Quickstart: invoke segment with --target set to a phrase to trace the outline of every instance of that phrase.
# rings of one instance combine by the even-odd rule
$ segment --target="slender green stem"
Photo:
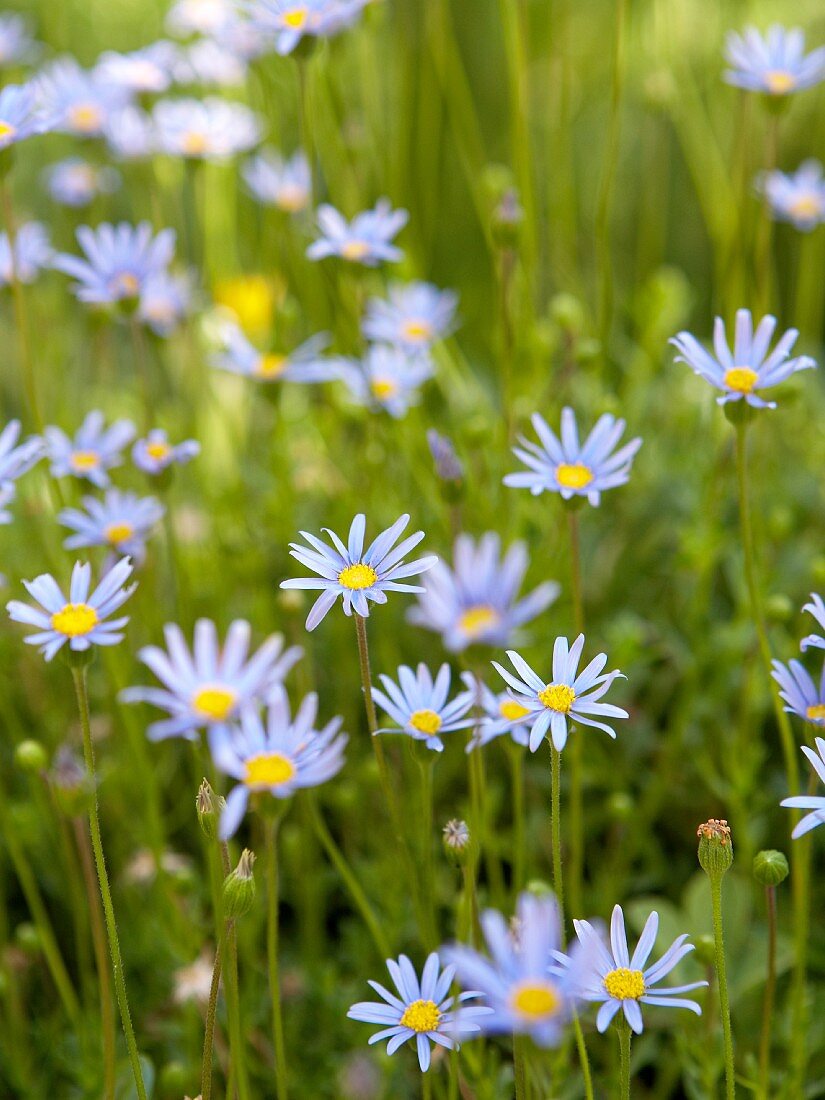
[[[276,1093],[278,1100],[287,1100],[288,1093],[287,1080],[286,1048],[284,1034],[279,971],[279,871],[277,854],[279,818],[267,823],[266,840],[268,900],[267,919],[267,946],[268,968],[272,1013],[272,1026],[275,1057],[275,1075]]]
[[[573,1015],[573,1027],[585,1092],[585,1100],[594,1100],[592,1076],[584,1035],[578,1015],[574,1008]]]
[[[431,1074],[429,1071],[421,1074],[422,1089],[421,1090],[422,1100],[432,1100],[432,1081]]]
[[[571,739],[570,750],[569,856],[568,863],[568,882],[571,912],[574,916],[582,913],[582,891],[584,852],[583,789],[583,743],[579,733]],[[579,519],[575,501],[567,506],[568,520],[571,594],[576,633],[581,634],[584,629],[584,616],[581,577]]]
[[[212,1064],[214,1033],[221,974],[224,944],[223,939],[217,943],[206,1016],[201,1079],[201,1100],[211,1100],[212,1084]]]
[[[300,133],[300,143],[310,168],[310,180],[311,186],[310,207],[314,207],[319,200],[318,166],[316,160],[310,117],[309,89],[308,84],[308,58],[298,58],[296,63],[297,67],[297,73],[299,109],[298,113]]]
[[[720,1001],[720,1010],[723,1032],[726,1087],[727,1100],[731,1100],[735,1095],[735,1079],[734,1056],[727,978],[723,931],[721,893],[721,875],[710,875],[716,970]]]
[[[143,407],[143,427],[146,432],[152,427],[153,417],[153,408],[151,390],[150,369],[144,332],[140,321],[134,312],[129,319],[129,325],[134,354],[136,372],[138,377]]]
[[[528,1094],[528,1085],[525,1052],[525,1037],[514,1034],[513,1039],[513,1049],[515,1096],[516,1100],[527,1100]]]
[[[560,925],[564,933],[564,894],[562,868],[560,806],[560,788],[561,754],[551,745],[551,820],[553,884],[559,911]]]
[[[761,210],[759,228],[756,243],[756,252],[754,266],[757,283],[757,300],[760,306],[760,314],[769,310],[772,296],[772,256],[773,218],[770,206],[766,199]],[[775,169],[777,163],[779,139],[779,115],[775,113],[768,119],[762,165],[763,172],[768,173]]]
[[[81,723],[85,762],[91,781],[91,795],[89,817],[92,843],[112,963],[117,1000],[130,1061],[139,1100],[147,1100],[137,1044],[130,1013],[114,910],[106,867],[99,821],[94,751],[91,734],[86,672],[85,667],[73,667],[72,671]]]
[[[776,958],[777,914],[776,887],[769,885],[765,888],[768,925],[767,973],[763,998],[762,1019],[759,1052],[759,1067],[760,1095],[768,1100],[770,1093],[770,1070],[771,1038],[774,1030],[773,1015],[776,981]]]
[[[237,948],[237,931],[234,921],[227,921],[224,927],[222,893],[221,884],[223,880],[218,873],[213,873],[213,903],[215,914],[218,944],[225,936],[226,950],[226,965],[224,971],[230,1050],[230,1080],[233,1086],[227,1088],[227,1097],[235,1096],[235,1088],[241,1100],[251,1100],[251,1096],[247,1072],[240,1003]],[[221,842],[219,846],[220,869],[224,880],[231,871],[231,862],[227,842]]]
[[[525,814],[523,749],[511,742],[508,747],[511,769],[512,797],[512,807],[514,830],[513,886],[516,894],[523,888],[525,877],[526,855],[526,825]]]
[[[630,1062],[631,1040],[631,1030],[622,1012],[617,1022],[620,1056],[620,1079],[619,1096],[620,1100],[630,1100]]]
[[[427,748],[428,758],[419,762],[421,785],[422,849],[423,871],[423,900],[429,923],[432,927],[437,927],[436,914],[433,853],[433,782],[434,754]]]
[[[96,885],[93,857],[84,823],[81,818],[74,818],[73,822],[75,841],[79,854],[87,900],[99,990],[103,1054],[104,1086],[103,1094],[106,1100],[114,1100],[116,1079],[116,1022],[107,954],[106,936],[100,900]]]
[[[39,401],[28,319],[23,288],[17,272],[16,253],[16,228],[13,210],[9,176],[7,172],[0,185],[0,200],[8,239],[10,263],[10,279],[24,388],[33,418],[38,430],[42,434],[45,426]]]

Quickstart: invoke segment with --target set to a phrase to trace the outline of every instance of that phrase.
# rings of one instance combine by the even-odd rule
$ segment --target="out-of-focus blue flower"
[[[463,465],[458,458],[451,440],[447,437],[442,435],[435,429],[428,429],[427,434],[427,442],[436,468],[436,472],[439,478],[445,481],[460,482],[463,477]]]
[[[604,1032],[618,1011],[623,1011],[626,1021],[635,1033],[641,1034],[643,1030],[642,1004],[672,1008],[686,1008],[701,1016],[701,1007],[695,1002],[679,995],[707,986],[706,980],[675,987],[657,988],[659,981],[674,969],[677,964],[695,948],[687,942],[687,935],[679,936],[656,964],[646,966],[657,936],[659,919],[655,911],[650,913],[632,957],[629,953],[622,908],[616,904],[612,914],[609,947],[600,933],[586,920],[573,920],[577,937],[593,963],[591,970],[577,980],[583,1000],[602,1003],[596,1020],[598,1032]]]
[[[254,26],[274,39],[276,51],[282,55],[290,54],[304,37],[328,37],[338,33],[354,23],[369,0],[246,0],[244,5]]]
[[[217,725],[209,728],[209,743],[212,756],[218,769],[238,780],[239,784],[229,793],[219,826],[219,837],[225,840],[235,833],[246,810],[250,795],[267,793],[276,798],[288,798],[298,789],[317,786],[336,775],[344,765],[343,753],[349,737],[340,731],[342,719],[337,716],[319,730],[314,729],[317,713],[317,695],[313,693],[304,698],[293,719],[285,690],[279,686],[270,697],[264,723],[256,706],[246,706],[241,712],[239,725]]]
[[[351,262],[373,267],[385,261],[395,262],[403,259],[403,252],[390,242],[407,223],[409,213],[403,209],[393,210],[388,199],[380,199],[373,210],[358,213],[349,223],[332,205],[324,204],[319,207],[316,215],[321,237],[311,244],[307,250],[307,256],[314,260],[335,256]]]
[[[14,483],[37,463],[43,455],[45,450],[43,442],[39,437],[31,437],[22,443],[18,442],[21,430],[20,420],[11,420],[0,433],[0,525],[11,522],[11,514],[5,509],[14,497]]]
[[[825,179],[822,166],[818,160],[810,159],[803,162],[795,173],[787,174],[777,170],[765,173],[759,179],[758,186],[767,198],[772,213],[777,219],[789,222],[802,231],[809,232],[825,220]]]
[[[11,13],[2,13],[0,17],[0,66],[5,67],[27,63],[35,59],[39,52],[39,46],[32,36],[29,25],[26,19],[19,15]]]
[[[468,690],[472,692],[475,705],[483,712],[483,719],[476,724],[471,741],[466,746],[467,753],[506,733],[510,735],[516,745],[527,746],[529,739],[529,728],[532,718],[529,708],[517,702],[508,691],[496,694],[470,672],[463,672],[462,679]]]
[[[262,134],[262,127],[258,116],[243,104],[213,97],[202,100],[189,98],[161,100],[155,106],[152,114],[158,149],[165,154],[196,159],[223,160],[250,149],[260,142]]]
[[[7,607],[11,620],[37,628],[36,632],[24,638],[26,643],[36,645],[48,662],[68,642],[70,649],[80,653],[94,645],[109,646],[119,643],[123,638],[122,629],[129,620],[127,616],[111,620],[109,616],[131,596],[137,586],[122,587],[133,571],[131,562],[125,558],[109,569],[90,596],[91,565],[76,563],[73,569],[68,600],[51,574],[44,574],[23,583],[28,592],[41,606],[42,610],[18,601],[8,602]]]
[[[803,817],[795,827],[792,833],[792,838],[796,840],[821,824],[825,823],[825,797],[811,795],[794,796],[784,799],[780,805],[786,808],[805,809],[812,811]],[[806,756],[820,782],[825,783],[825,740],[817,736],[815,740],[816,752],[807,746],[802,746],[802,751]]]
[[[535,618],[559,595],[560,587],[556,582],[545,582],[523,599],[517,598],[528,566],[527,550],[522,542],[513,543],[502,559],[500,537],[494,532],[487,532],[477,542],[468,534],[459,535],[455,541],[452,570],[442,559],[431,570],[426,590],[418,597],[418,606],[407,612],[410,622],[441,633],[446,649],[456,652],[474,643],[503,647],[512,643],[514,630]]]
[[[165,509],[155,497],[140,497],[132,492],[112,488],[107,491],[103,500],[88,496],[82,498],[83,509],[67,508],[60,511],[57,517],[59,523],[75,532],[64,541],[65,549],[76,549],[104,545],[120,555],[126,555],[140,563],[145,557],[145,543],[164,515]]]
[[[492,1009],[486,1006],[464,1004],[482,995],[475,991],[464,992],[456,998],[448,995],[455,973],[455,967],[450,964],[442,969],[438,954],[434,952],[427,957],[420,981],[408,957],[402,954],[397,961],[385,960],[397,993],[392,993],[375,981],[369,980],[369,984],[381,998],[382,1002],[360,1002],[351,1006],[347,1013],[348,1018],[380,1026],[381,1030],[370,1036],[369,1045],[388,1039],[387,1052],[391,1056],[406,1042],[414,1039],[421,1071],[428,1072],[431,1059],[431,1044],[437,1044],[450,1050],[457,1049],[461,1038],[480,1032],[479,1018],[492,1014]]]
[[[373,700],[400,726],[402,731],[416,740],[424,741],[429,749],[441,752],[444,747],[439,735],[467,728],[474,723],[473,717],[465,718],[475,699],[471,691],[464,691],[448,702],[451,678],[450,668],[446,663],[441,666],[435,678],[424,663],[419,663],[415,672],[407,666],[400,666],[397,671],[398,683],[385,675],[379,676],[384,691],[372,687]],[[397,729],[390,727],[377,730],[378,733],[398,733]]]
[[[284,159],[275,150],[265,149],[245,163],[242,170],[243,178],[254,197],[261,203],[274,206],[288,213],[296,213],[308,208],[311,196],[311,176],[309,164],[305,155],[301,150],[288,159]]]
[[[144,48],[127,53],[107,51],[102,54],[95,68],[96,75],[105,83],[125,89],[134,94],[155,94],[164,92],[172,82],[172,70],[178,58],[178,47],[167,41],[158,41]]]
[[[87,206],[99,195],[112,193],[120,186],[121,176],[114,168],[96,166],[78,157],[70,157],[48,167],[44,173],[47,188],[52,199],[57,202],[75,208]]]
[[[437,339],[441,339],[452,330],[459,296],[452,291],[444,291],[424,282],[390,285],[387,299],[373,298],[369,300],[362,327],[364,336],[371,341],[399,346],[411,353],[427,351]]]
[[[194,34],[203,35],[218,35],[236,16],[236,5],[234,0],[176,0],[167,14],[166,25],[170,33],[184,37]]]
[[[182,321],[192,311],[194,291],[192,275],[188,272],[178,273],[162,270],[150,276],[143,285],[137,310],[137,318],[160,337],[167,337],[176,331]]]
[[[598,654],[579,674],[578,668],[585,639],[581,633],[570,647],[566,638],[558,636],[554,644],[552,681],[546,684],[517,652],[507,650],[507,655],[521,679],[514,676],[495,661],[493,665],[513,691],[513,699],[531,712],[530,751],[535,753],[549,730],[554,748],[559,752],[564,748],[568,735],[568,721],[595,727],[604,731],[612,738],[616,737],[615,729],[593,717],[628,718],[628,712],[614,705],[599,702],[616,678],[624,676],[618,670],[602,673],[608,659],[605,653]]]
[[[457,978],[461,985],[481,992],[493,1013],[479,1020],[484,1033],[530,1035],[539,1047],[557,1046],[578,1002],[577,982],[585,972],[585,954],[577,947],[571,952],[570,965],[557,966],[556,958],[562,947],[558,908],[554,897],[540,897],[524,892],[518,896],[515,921],[510,926],[501,913],[490,909],[482,914],[481,923],[491,959],[467,946],[457,945],[442,949],[442,957],[455,966]]]
[[[250,624],[243,620],[235,620],[230,625],[224,647],[220,648],[215,625],[211,620],[199,619],[195,627],[193,652],[190,652],[182,631],[173,623],[163,627],[168,653],[155,645],[139,650],[138,657],[162,683],[164,687],[132,687],[121,693],[122,701],[130,703],[144,702],[167,711],[170,717],[150,724],[146,735],[152,740],[180,737],[195,741],[201,728],[225,724],[233,719],[248,705],[267,701],[303,653],[297,646],[283,651],[283,636],[271,635],[249,659]]]
[[[798,660],[792,660],[786,665],[775,659],[772,663],[772,677],[780,687],[780,695],[786,705],[785,710],[796,715],[805,721],[820,727],[825,726],[825,666],[823,670],[818,689],[807,671]]]
[[[757,396],[757,391],[779,384],[798,371],[815,367],[815,361],[807,356],[788,358],[798,335],[798,329],[789,329],[783,334],[770,354],[767,353],[778,321],[770,314],[762,318],[754,332],[751,311],[741,308],[736,315],[735,338],[733,352],[728,346],[724,321],[720,317],[716,318],[714,330],[714,356],[707,352],[693,335],[683,331],[669,341],[680,351],[675,361],[685,363],[724,394],[716,400],[720,404],[745,400],[752,408],[776,408],[776,402],[766,402]]]
[[[539,446],[519,436],[520,447],[513,448],[513,452],[530,470],[505,475],[504,484],[513,487],[527,487],[534,496],[544,491],[558,492],[566,501],[576,496],[586,497],[591,505],[599,506],[601,492],[626,483],[629,479],[632,461],[642,442],[638,436],[614,453],[616,446],[625,430],[625,421],[606,414],[601,416],[584,443],[580,445],[575,412],[566,406],[561,413],[561,435],[559,439],[538,412],[533,414],[531,421],[540,441]]]
[[[0,90],[0,151],[34,135],[43,133],[54,128],[55,122],[53,113],[45,109],[41,101],[36,83],[32,82],[24,85],[10,84]]]
[[[233,322],[223,325],[220,333],[222,350],[211,359],[214,367],[266,383],[284,381],[306,383],[319,383],[340,378],[340,362],[336,357],[324,358],[321,354],[331,340],[325,332],[311,337],[288,354],[261,352],[249,341],[239,326]]]
[[[47,114],[53,121],[53,129],[83,137],[96,137],[101,135],[114,114],[129,103],[130,90],[103,80],[96,71],[83,70],[73,58],[62,58],[52,63],[40,73],[37,79],[38,90]]]
[[[825,630],[825,602],[823,602],[822,597],[816,593],[811,593],[811,602],[804,605],[802,610],[811,614],[820,626]],[[804,652],[810,647],[825,649],[825,637],[817,634],[810,634],[800,642],[800,648]]]
[[[819,83],[825,76],[825,48],[817,49],[805,56],[805,33],[799,28],[786,29],[778,25],[772,25],[764,36],[755,27],[748,27],[742,36],[732,31],[728,36],[726,44],[726,60],[731,67],[724,75],[727,82],[738,87],[765,93],[771,96],[784,96]]]
[[[405,556],[424,539],[424,531],[415,532],[396,546],[397,541],[409,523],[410,516],[406,513],[381,534],[364,551],[365,515],[359,514],[352,520],[346,546],[331,529],[323,529],[331,538],[333,546],[308,532],[299,532],[310,546],[290,543],[290,554],[306,567],[319,574],[319,578],[297,578],[285,580],[279,585],[283,589],[322,590],[306,620],[306,628],[311,631],[321,622],[340,596],[345,614],[349,617],[353,612],[362,617],[369,616],[369,602],[386,604],[388,592],[421,592],[421,587],[401,582],[405,578],[420,574],[430,569],[438,559],[431,555],[409,562],[404,561]]]
[[[99,488],[106,488],[109,484],[108,470],[122,463],[122,450],[134,439],[135,427],[131,421],[122,418],[106,428],[102,411],[94,410],[87,415],[73,439],[57,427],[51,426],[45,429],[45,439],[52,476],[59,477],[70,475],[87,479]]]
[[[138,299],[149,280],[164,270],[173,256],[176,235],[174,229],[164,229],[155,236],[149,222],[142,222],[135,226],[123,222],[116,225],[103,223],[94,229],[82,225],[75,235],[86,256],[86,260],[64,252],[56,255],[52,263],[55,268],[78,280],[73,289],[79,300],[95,304],[114,303]]]
[[[200,443],[195,440],[187,440],[174,445],[169,442],[167,432],[162,429],[153,429],[146,437],[136,441],[132,450],[132,458],[135,465],[146,474],[158,475],[171,466],[186,464],[200,453]]]
[[[19,226],[15,235],[13,254],[9,242],[8,234],[0,232],[0,286],[9,285],[15,277],[21,283],[29,284],[35,280],[40,271],[50,266],[53,256],[46,227],[41,222],[27,222]]]
[[[209,87],[238,87],[244,83],[247,73],[247,62],[225,43],[223,32],[220,41],[209,38],[198,40],[180,52],[174,67],[174,78],[179,85],[199,85]]]
[[[133,105],[128,105],[117,110],[108,118],[104,128],[104,136],[111,154],[117,159],[126,161],[142,159],[152,156],[156,151],[155,131],[150,116],[144,111]]]
[[[352,397],[358,404],[373,408],[377,405],[395,418],[402,418],[411,406],[418,402],[420,386],[434,374],[434,364],[427,354],[412,354],[399,347],[392,347],[388,345],[370,345],[362,360],[340,359],[337,375],[347,386]]]

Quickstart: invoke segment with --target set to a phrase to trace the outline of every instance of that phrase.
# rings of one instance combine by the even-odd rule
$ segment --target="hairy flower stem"
[[[201,1080],[201,1100],[211,1100],[212,1084],[212,1057],[215,1025],[224,947],[224,936],[216,945],[216,951],[206,1015]]]
[[[226,965],[224,973],[226,988],[226,999],[230,1049],[230,1076],[233,1081],[233,1088],[227,1088],[227,1097],[235,1096],[235,1089],[241,1100],[251,1100],[246,1064],[240,1004],[237,949],[237,934],[235,922],[231,920],[224,922],[221,877],[216,874],[214,905],[219,944],[225,937],[226,951]],[[224,879],[231,873],[231,863],[227,842],[221,842],[219,848],[221,869]]]
[[[111,892],[106,868],[99,821],[94,751],[91,734],[88,696],[85,667],[73,666],[72,671],[82,731],[85,764],[91,780],[91,790],[89,816],[92,844],[102,903],[111,958],[118,1005],[137,1093],[139,1100],[147,1100],[147,1094],[143,1078],[138,1049],[130,1013]]]
[[[514,834],[513,889],[516,894],[523,888],[525,877],[526,855],[526,830],[524,788],[524,765],[522,748],[511,742],[507,746],[511,769]]]
[[[570,751],[570,841],[568,882],[571,912],[575,915],[582,913],[582,891],[584,844],[583,803],[583,752],[581,735],[571,738]],[[568,520],[570,564],[570,578],[575,630],[577,635],[584,632],[584,615],[581,576],[581,560],[578,513],[575,500],[568,507]]]
[[[553,884],[558,906],[563,939],[565,938],[564,927],[565,923],[564,914],[564,894],[562,868],[560,805],[560,788],[561,754],[555,747],[551,746],[551,823]]]
[[[620,1081],[618,1097],[622,1100],[630,1100],[630,1058],[632,1033],[623,1013],[620,1013],[617,1025],[620,1055]]]
[[[528,1100],[528,1083],[525,1053],[525,1038],[514,1033],[513,1041],[515,1100]]]
[[[279,871],[277,854],[279,817],[267,823],[266,836],[267,879],[268,889],[267,924],[267,945],[268,967],[272,1012],[272,1022],[275,1063],[276,1093],[278,1100],[287,1100],[288,1095],[287,1080],[286,1049],[284,1034],[279,971]]]
[[[770,1093],[770,1063],[771,1041],[773,1030],[773,1015],[776,981],[776,954],[777,918],[776,887],[768,884],[765,888],[768,924],[767,972],[763,999],[761,1031],[759,1049],[759,1067],[760,1095],[768,1100]]]
[[[727,1100],[731,1100],[735,1095],[735,1079],[734,1056],[729,1000],[723,932],[721,892],[722,875],[710,874],[716,970],[719,991],[721,1019],[723,1028],[723,1038]]]

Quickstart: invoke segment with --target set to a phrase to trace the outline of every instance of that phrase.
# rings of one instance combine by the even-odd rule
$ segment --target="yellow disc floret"
[[[416,343],[429,341],[432,337],[433,331],[431,324],[425,320],[417,319],[410,319],[402,324],[402,332],[406,340]]]
[[[575,489],[583,489],[593,481],[593,473],[589,467],[581,463],[568,464],[563,462],[556,467],[556,478],[559,485],[564,488]]]
[[[341,252],[344,259],[355,262],[363,260],[369,252],[369,247],[365,242],[357,240],[347,241],[342,247]]]
[[[374,396],[379,401],[388,399],[396,393],[398,388],[397,382],[391,379],[374,379],[371,383],[371,389]]]
[[[440,730],[442,723],[441,717],[434,711],[430,709],[421,709],[412,713],[409,720],[409,724],[416,730],[429,736],[435,735]]]
[[[378,574],[372,567],[363,563],[355,563],[348,566],[339,573],[338,582],[345,588],[352,590],[361,590],[371,587],[378,579]]]
[[[207,685],[197,690],[191,700],[191,706],[197,713],[206,718],[217,721],[223,721],[228,717],[233,708],[237,698],[237,694],[233,689],[219,685]]]
[[[783,95],[793,90],[796,84],[796,78],[791,74],[783,70],[773,70],[766,73],[764,78],[768,90],[771,95]]]
[[[189,156],[200,156],[207,152],[208,148],[208,141],[206,135],[202,132],[193,130],[184,134],[182,141],[182,151]]]
[[[89,451],[77,451],[72,454],[70,461],[74,470],[78,472],[83,472],[89,470],[94,469],[100,465],[100,457],[97,452]]]
[[[105,535],[108,542],[114,545],[118,545],[131,538],[134,534],[134,528],[129,522],[115,522],[107,526],[105,530]]]
[[[546,686],[544,690],[538,693],[538,699],[545,707],[559,713],[569,713],[576,697],[573,687],[563,684],[551,684]]]
[[[497,624],[499,616],[495,609],[488,605],[480,605],[470,608],[461,615],[458,624],[461,630],[471,638],[478,637]]]
[[[610,997],[620,1000],[639,1000],[645,993],[645,985],[643,971],[625,968],[617,968],[607,973],[603,979],[605,989]]]
[[[295,30],[299,30],[303,28],[307,21],[308,11],[305,6],[300,6],[284,13],[283,18],[283,22],[286,27]]]
[[[260,785],[272,787],[282,785],[294,777],[296,768],[293,763],[288,757],[276,752],[259,754],[249,758],[246,762],[246,773],[244,777],[245,784],[249,786],[256,786]]]
[[[408,1005],[400,1020],[400,1024],[417,1033],[435,1031],[440,1021],[440,1013],[436,1004],[431,1000],[425,1000],[419,999]]]
[[[88,635],[99,622],[98,614],[94,608],[84,603],[68,604],[51,616],[51,626],[57,632],[71,638]]]
[[[816,704],[808,707],[806,711],[806,716],[809,721],[816,722],[820,722],[825,721],[825,704]]]
[[[166,459],[171,452],[171,447],[168,443],[159,441],[146,444],[146,453],[153,459],[157,461],[162,461]]]
[[[813,194],[802,194],[790,204],[788,209],[792,216],[801,219],[817,218],[823,211],[823,202],[819,197]]]
[[[0,140],[5,139],[12,139],[16,132],[15,127],[4,121],[0,121]]]
[[[519,703],[514,700],[503,700],[499,706],[499,711],[502,717],[510,721],[515,721],[531,713],[528,708]]]
[[[266,378],[273,378],[278,376],[283,373],[287,365],[287,359],[285,356],[272,353],[261,355],[257,363],[255,372],[259,377]]]
[[[538,1019],[555,1015],[561,1007],[561,999],[555,986],[550,983],[532,983],[519,986],[512,995],[510,1003],[511,1009],[520,1015],[532,1019]]]
[[[69,120],[73,128],[82,133],[89,133],[99,129],[102,122],[102,111],[96,104],[90,103],[84,104],[80,103],[71,108],[69,112]]]
[[[731,368],[726,371],[724,377],[724,385],[729,389],[742,394],[750,394],[753,390],[758,378],[757,372],[748,367],[741,366]]]

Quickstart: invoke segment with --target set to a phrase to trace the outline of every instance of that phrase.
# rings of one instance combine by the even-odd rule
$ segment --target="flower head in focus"
[[[772,677],[780,687],[780,695],[785,704],[785,710],[816,726],[825,727],[825,665],[823,669],[818,689],[809,674],[799,661],[792,660],[786,665],[775,659],[772,663]]]
[[[468,690],[472,692],[474,705],[481,710],[483,716],[474,729],[472,738],[465,748],[468,753],[504,734],[509,734],[513,742],[520,746],[527,746],[529,739],[529,727],[532,721],[532,715],[529,709],[516,701],[507,690],[496,694],[479,679],[466,670],[462,675],[462,679]]]
[[[821,628],[825,629],[825,603],[820,595],[816,593],[811,593],[811,602],[804,605],[802,610],[811,614]],[[817,634],[812,634],[805,637],[800,643],[800,647],[803,652],[812,647],[815,648],[825,649],[825,637]]]
[[[135,427],[131,421],[123,419],[114,422],[110,427],[106,428],[103,413],[95,409],[87,415],[74,437],[70,437],[60,429],[54,426],[45,428],[45,439],[52,476],[59,477],[70,475],[87,479],[99,488],[106,488],[109,483],[108,470],[122,463],[122,451],[135,436]]]
[[[783,97],[816,84],[825,78],[825,48],[819,48],[805,56],[805,39],[803,31],[798,28],[786,29],[778,25],[772,25],[764,36],[755,27],[748,27],[742,35],[731,31],[726,42],[726,59],[731,68],[724,73],[727,83],[749,90],[761,92],[773,97]]]
[[[428,749],[443,752],[443,743],[439,735],[472,726],[475,719],[466,717],[474,701],[473,692],[464,691],[448,702],[451,678],[450,667],[444,663],[434,678],[424,663],[420,663],[415,672],[406,665],[397,669],[397,683],[384,674],[379,676],[383,689],[372,688],[373,699],[398,725],[402,731],[415,740],[424,741]],[[400,732],[392,726],[376,731],[381,734]]]
[[[805,809],[811,811],[798,822],[792,833],[792,838],[797,839],[804,835],[825,822],[825,797],[807,794],[799,796],[794,796],[784,799],[780,805],[786,808]],[[818,736],[815,740],[816,751],[807,746],[802,746],[802,751],[806,756],[820,782],[825,784],[825,740]]]
[[[316,215],[321,236],[307,248],[307,255],[312,261],[335,256],[350,262],[372,267],[384,262],[397,262],[403,258],[403,252],[391,242],[409,220],[407,210],[393,210],[388,199],[380,199],[374,209],[357,214],[349,223],[332,205],[324,204],[319,207]]]

